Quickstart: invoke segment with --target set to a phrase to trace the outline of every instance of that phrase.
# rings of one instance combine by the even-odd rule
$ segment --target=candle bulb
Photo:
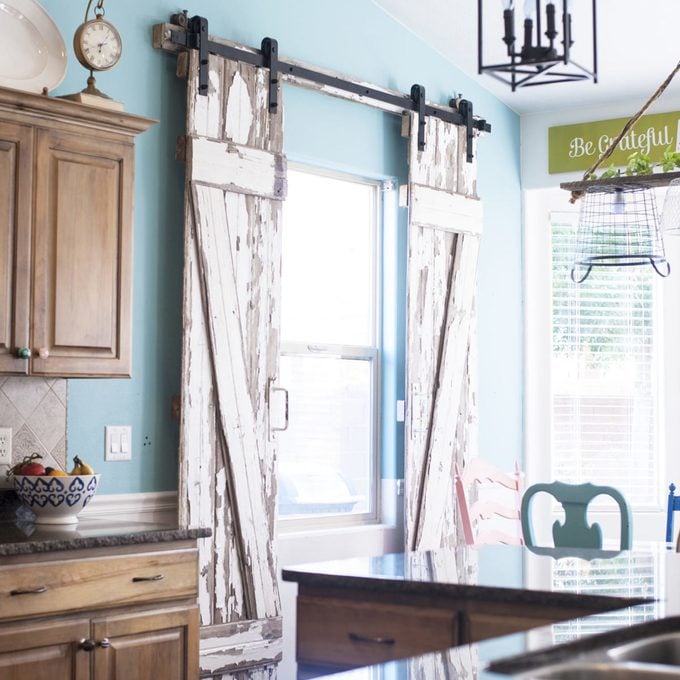
[[[553,3],[548,3],[546,6],[547,29],[545,34],[548,39],[552,42],[555,38],[557,34],[556,30],[555,17],[555,7]]]
[[[504,10],[503,14],[504,20],[504,36],[503,40],[508,47],[509,52],[515,40],[514,29],[514,11],[511,6],[510,8]]]
[[[526,53],[531,50],[532,44],[533,20],[530,18],[526,18],[524,22],[524,42],[522,50],[523,53]]]

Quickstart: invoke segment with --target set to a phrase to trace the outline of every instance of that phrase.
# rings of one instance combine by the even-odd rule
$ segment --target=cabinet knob
[[[41,359],[47,359],[49,356],[49,349],[45,347],[43,347],[38,350],[38,354]]]
[[[31,351],[29,348],[25,347],[21,347],[17,352],[17,354],[18,358],[25,359],[29,359],[31,356]]]
[[[98,646],[103,649],[107,649],[111,647],[111,644],[108,638],[103,638],[100,642],[99,640]]]
[[[88,639],[81,639],[78,645],[79,649],[87,652],[91,652],[95,650],[96,644],[94,640]]]

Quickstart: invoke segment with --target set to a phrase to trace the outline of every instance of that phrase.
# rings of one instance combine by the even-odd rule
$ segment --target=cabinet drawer
[[[458,644],[458,613],[452,610],[433,608],[423,608],[371,602],[354,602],[338,599],[316,598],[308,596],[298,596],[297,635],[297,660],[302,663],[351,667],[372,664],[444,649]]]
[[[78,559],[22,565],[0,566],[0,620],[22,618],[43,614],[161,601],[187,597],[197,597],[197,551],[193,549],[114,557]]]

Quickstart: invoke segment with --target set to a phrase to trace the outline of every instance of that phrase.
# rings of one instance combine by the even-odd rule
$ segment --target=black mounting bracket
[[[414,84],[411,89],[411,97],[418,115],[418,137],[417,142],[419,151],[423,151],[425,148],[425,131],[426,127],[425,104],[425,88],[418,84]]]
[[[278,85],[279,81],[278,66],[278,44],[277,40],[267,37],[262,40],[261,48],[264,59],[264,66],[269,69],[269,111],[273,114],[277,113],[278,109]]]
[[[194,16],[189,21],[187,40],[188,46],[198,50],[199,54],[199,93],[203,95],[208,95],[209,62],[208,52],[208,22],[206,18],[198,16]]]
[[[300,64],[279,59],[277,40],[267,37],[263,39],[260,51],[209,40],[208,19],[198,16],[188,18],[186,13],[173,15],[169,41],[178,46],[188,49],[197,49],[199,53],[199,94],[207,96],[209,87],[209,53],[230,59],[269,69],[269,111],[273,114],[279,110],[278,87],[282,73],[298,81],[313,82],[330,91],[336,90],[351,94],[356,101],[373,100],[388,104],[393,111],[414,111],[418,113],[418,149],[422,151],[425,147],[425,132],[426,118],[430,116],[458,125],[465,125],[467,132],[467,161],[472,162],[472,142],[475,130],[482,132],[491,132],[491,127],[486,120],[473,117],[472,104],[466,100],[451,101],[451,108],[426,103],[425,88],[417,83],[412,86],[410,95],[393,92],[357,82]]]
[[[466,128],[466,158],[467,162],[472,162],[473,156],[474,127],[473,108],[473,104],[469,100],[463,99],[454,99],[456,100],[451,100],[450,105],[458,110],[462,117],[463,117]]]

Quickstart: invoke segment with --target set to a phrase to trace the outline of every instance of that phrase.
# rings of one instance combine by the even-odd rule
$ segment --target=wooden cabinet
[[[427,606],[415,608],[409,605],[370,601],[351,601],[340,598],[311,597],[299,596],[297,604],[297,661],[308,665],[344,668],[374,664],[440,650],[457,645],[459,640],[457,611]]]
[[[0,373],[21,373],[33,375],[127,377],[131,371],[132,272],[132,233],[134,162],[134,137],[155,122],[147,118],[86,106],[78,103],[0,88]],[[30,358],[18,358],[21,348],[30,350]]]
[[[129,548],[129,555],[119,549],[101,549],[60,554],[59,560],[47,554],[0,559],[0,677],[4,679],[59,680],[144,680],[157,677],[166,680],[193,680],[198,677],[199,636],[197,551],[195,546],[168,547],[158,544],[151,549]]]
[[[32,187],[33,131],[30,127],[0,121],[0,372],[24,373],[28,372],[28,362],[18,357],[17,348],[29,345],[30,271],[32,208]]]
[[[591,598],[573,593],[554,593],[523,591],[509,592],[503,589],[464,587],[457,589],[455,585],[433,584],[430,593],[426,583],[417,583],[415,588],[391,588],[392,582],[373,582],[374,588],[351,585],[351,579],[344,579],[344,585],[336,587],[313,585],[304,582],[304,572],[284,571],[284,580],[298,580],[296,636],[296,657],[301,677],[315,677],[320,673],[334,672],[437,651],[498,636],[525,631],[541,626],[622,607],[636,602],[612,598],[609,606],[600,598]]]
[[[89,637],[89,621],[85,619],[62,620],[30,624],[18,624],[0,625],[0,677],[4,680],[60,680],[64,678],[71,680],[86,680],[90,677],[89,658],[83,650],[79,649],[78,642]]]

